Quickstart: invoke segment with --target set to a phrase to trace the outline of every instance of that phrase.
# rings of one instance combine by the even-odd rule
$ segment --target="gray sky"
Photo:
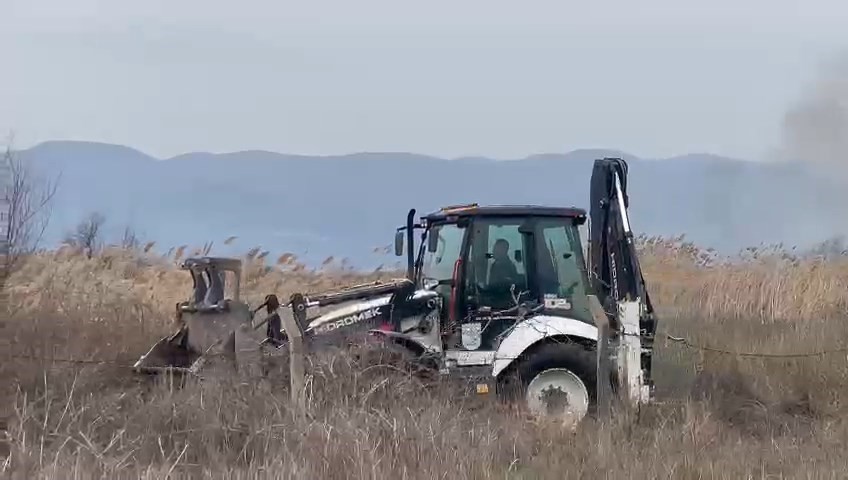
[[[312,154],[399,150],[447,156],[482,155],[505,158],[580,148],[611,147],[648,157],[702,151],[756,159],[776,145],[784,113],[814,80],[819,65],[848,47],[848,3],[843,0],[577,1],[432,0],[415,2],[395,0],[226,1],[222,0],[4,0],[0,7],[0,131],[14,130],[19,148],[47,139],[73,139],[122,143],[161,157],[187,152],[256,149]]]

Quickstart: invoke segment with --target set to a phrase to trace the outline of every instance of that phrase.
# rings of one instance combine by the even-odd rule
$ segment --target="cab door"
[[[462,312],[463,346],[469,349],[487,350],[493,348],[495,337],[512,324],[508,321],[488,322],[486,318],[490,313],[511,309],[519,302],[534,298],[532,267],[532,237],[526,234],[528,227],[528,217],[506,217],[477,217],[472,224],[468,237],[467,264],[463,271],[464,275],[462,301],[459,305]],[[479,338],[473,338],[478,330]]]

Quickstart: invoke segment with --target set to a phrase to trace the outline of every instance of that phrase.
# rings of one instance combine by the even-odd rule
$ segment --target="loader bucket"
[[[228,303],[226,310],[201,311],[182,311],[183,326],[175,333],[158,341],[151,349],[136,362],[134,369],[139,372],[153,373],[167,371],[175,371],[194,374],[212,358],[221,359],[230,363],[238,361],[235,346],[237,330],[241,350],[249,350],[263,340],[250,328],[251,316],[247,305],[236,302]]]
[[[196,374],[211,362],[228,364],[231,368],[240,367],[240,358],[246,362],[253,361],[253,353],[259,350],[263,337],[251,327],[252,314],[247,304],[239,301],[240,261],[231,259],[207,257],[187,259],[182,268],[191,271],[194,284],[192,298],[188,301],[177,304],[176,311],[180,329],[172,335],[161,339],[134,364],[134,371],[142,373],[174,372]],[[225,278],[222,272],[232,272],[235,277],[232,299],[223,299]],[[207,285],[202,274],[210,279]]]
[[[186,346],[186,330],[183,328],[172,335],[163,338],[156,342],[150,350],[139,358],[133,367],[135,371],[147,373],[157,373],[172,370],[186,372],[191,371],[191,368],[200,356],[197,352],[190,351]]]

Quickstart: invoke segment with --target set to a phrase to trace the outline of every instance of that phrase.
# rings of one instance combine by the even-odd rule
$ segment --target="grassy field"
[[[641,239],[642,262],[654,301],[662,315],[660,332],[683,337],[707,350],[666,341],[660,342],[656,370],[660,404],[603,424],[588,422],[577,432],[534,422],[506,408],[485,405],[477,398],[460,395],[449,385],[429,389],[409,378],[393,376],[347,354],[315,361],[310,392],[311,419],[299,419],[290,412],[284,377],[245,385],[236,380],[174,388],[168,384],[147,385],[131,375],[123,365],[131,364],[152,342],[173,329],[172,306],[187,296],[190,281],[174,267],[182,251],[165,256],[142,250],[107,250],[89,259],[69,249],[35,255],[8,281],[9,314],[2,324],[0,380],[5,438],[0,453],[0,472],[9,478],[280,478],[592,478],[846,478],[848,467],[844,446],[848,440],[848,367],[848,324],[848,259],[797,258],[775,249],[755,250],[734,261],[721,261],[678,239]],[[246,255],[245,289],[253,305],[270,291],[284,296],[296,289],[314,291],[386,276],[392,273],[358,274],[331,262],[319,271],[307,270],[293,258],[267,259],[255,250]],[[825,351],[834,352],[807,358],[760,358],[713,352],[708,349],[750,353],[785,354]],[[116,364],[68,364],[49,361],[50,357],[116,361]]]

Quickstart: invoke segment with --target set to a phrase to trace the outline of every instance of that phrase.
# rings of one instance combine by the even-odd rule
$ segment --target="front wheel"
[[[534,416],[573,425],[577,424],[596,409],[596,355],[594,351],[576,343],[551,343],[542,346],[525,358],[503,379],[501,387],[502,397],[509,401],[518,402]]]

